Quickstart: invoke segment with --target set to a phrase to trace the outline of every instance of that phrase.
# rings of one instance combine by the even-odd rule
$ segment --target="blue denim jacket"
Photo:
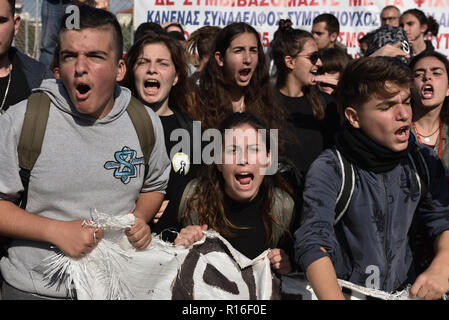
[[[304,271],[313,262],[324,256],[329,256],[339,278],[364,286],[375,287],[384,291],[393,292],[414,281],[416,277],[408,236],[413,219],[424,225],[428,237],[434,238],[449,228],[449,187],[445,181],[444,169],[441,162],[428,147],[420,146],[420,151],[429,166],[430,186],[420,202],[420,189],[417,176],[409,159],[405,157],[400,164],[389,172],[378,174],[355,167],[355,187],[348,209],[340,222],[334,226],[336,200],[342,181],[340,165],[332,150],[326,149],[313,163],[306,177],[304,195],[304,205],[299,229],[295,233],[295,259]],[[322,251],[320,247],[326,248],[327,253]]]

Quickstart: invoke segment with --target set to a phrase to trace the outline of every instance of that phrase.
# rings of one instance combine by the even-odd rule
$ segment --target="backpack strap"
[[[348,207],[354,190],[355,182],[355,178],[354,169],[351,163],[346,160],[335,147],[333,151],[336,155],[340,164],[342,175],[342,184],[336,201],[334,226],[340,221]],[[430,177],[427,164],[420,151],[418,146],[416,144],[415,146],[408,155],[416,174],[420,190],[421,198],[425,195],[430,185]]]
[[[274,200],[272,212],[274,217],[281,225],[274,224],[272,229],[273,235],[272,242],[273,248],[276,248],[279,242],[279,241],[285,230],[282,226],[289,227],[293,217],[294,201],[292,197],[286,192],[280,188],[276,188],[274,192]]]
[[[26,207],[29,181],[30,177],[30,173],[36,162],[40,154],[45,133],[48,120],[50,105],[50,99],[47,94],[41,92],[34,93],[29,96],[18,146],[17,148],[20,171],[19,172],[24,189],[18,203],[22,209]]]
[[[30,174],[40,154],[48,120],[50,105],[51,101],[47,94],[40,92],[29,95],[24,120],[17,150],[20,170],[20,175],[24,189],[19,200],[19,204],[21,208],[26,208],[27,197]],[[126,110],[135,128],[144,157],[145,163],[145,176],[147,175],[149,159],[155,143],[154,128],[150,117],[143,104],[132,96],[130,102]]]
[[[429,189],[430,185],[430,176],[428,167],[426,162],[417,145],[415,144],[408,156],[411,162],[416,174],[419,187],[420,191],[420,200],[422,199]]]
[[[433,249],[433,241],[426,236],[425,227],[420,221],[417,214],[415,215],[408,233],[409,240],[413,255],[414,261],[415,269],[418,274],[422,272],[428,268],[434,257],[435,253]],[[430,176],[428,166],[416,142],[408,156],[414,171],[419,188],[420,194],[418,205],[418,207],[430,188]]]
[[[41,92],[37,93],[33,93],[28,99],[24,120],[20,137],[19,143],[17,148],[18,152],[19,166],[27,170],[31,170],[40,154],[47,124],[50,106],[50,99],[47,94]]]
[[[354,190],[355,182],[355,175],[353,165],[342,156],[340,152],[335,148],[331,149],[337,157],[340,165],[342,176],[342,183],[336,201],[334,226],[340,221],[347,209],[349,205]]]
[[[182,226],[191,225],[199,225],[198,213],[194,211],[190,211],[189,214],[187,223],[186,224],[183,218],[187,208],[187,202],[188,200],[192,195],[198,183],[198,179],[191,179],[187,184],[183,192],[180,202],[178,212],[178,220]]]
[[[148,163],[155,143],[154,129],[153,124],[149,115],[145,107],[139,100],[132,96],[128,106],[126,110],[135,128],[144,157],[145,169],[144,180],[147,175],[149,167]]]

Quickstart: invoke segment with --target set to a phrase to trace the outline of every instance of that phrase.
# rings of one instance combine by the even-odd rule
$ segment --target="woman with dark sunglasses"
[[[275,33],[274,38],[270,45],[272,47],[271,56],[276,66],[276,83],[280,105],[284,107],[286,118],[292,137],[287,137],[296,147],[286,149],[287,156],[301,173],[305,174],[313,161],[324,149],[333,145],[333,137],[339,123],[336,106],[331,97],[316,89],[318,72],[322,64],[316,43],[311,33],[298,29],[293,29],[291,20],[280,20],[278,29]]]

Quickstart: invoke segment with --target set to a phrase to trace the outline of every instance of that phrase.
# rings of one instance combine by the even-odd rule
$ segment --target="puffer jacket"
[[[328,256],[333,264],[339,279],[343,279],[359,285],[380,289],[387,292],[392,292],[402,289],[416,279],[416,274],[408,234],[413,221],[424,226],[428,237],[433,239],[449,228],[449,188],[445,181],[443,165],[430,148],[419,146],[419,150],[426,161],[429,169],[430,185],[421,200],[419,179],[409,158],[405,157],[400,164],[390,171],[378,174],[355,167],[355,188],[348,209],[341,220],[334,226],[336,198],[342,183],[341,169],[337,157],[331,149],[325,150],[312,165],[306,177],[303,210],[299,229],[295,233],[295,259],[304,271],[313,262],[324,256]],[[327,253],[322,251],[320,247],[326,248]]]

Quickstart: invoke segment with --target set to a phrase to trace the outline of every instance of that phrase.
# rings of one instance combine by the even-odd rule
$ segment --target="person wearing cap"
[[[402,28],[398,27],[389,26],[385,25],[371,32],[370,33],[370,39],[368,47],[365,53],[365,56],[370,56],[374,57],[379,56],[385,56],[398,58],[398,59],[407,64],[412,56],[411,48],[406,35]]]

